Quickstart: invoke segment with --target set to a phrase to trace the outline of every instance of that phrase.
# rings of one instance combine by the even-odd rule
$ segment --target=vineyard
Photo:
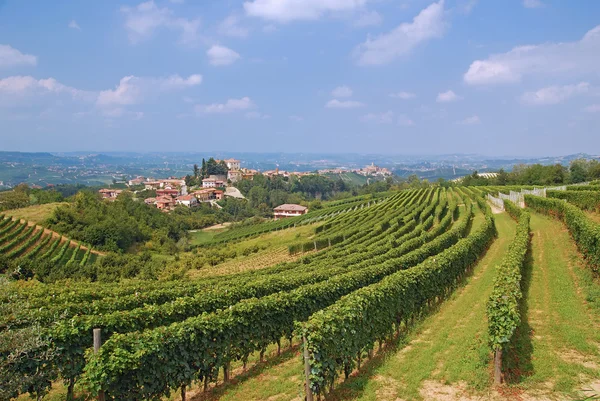
[[[600,261],[600,226],[587,216],[598,210],[600,187],[584,186],[549,192],[545,198],[524,194],[526,209],[504,200],[502,213],[493,211],[485,198],[525,187],[463,187],[410,190],[346,199],[295,218],[231,228],[215,235],[203,248],[250,246],[276,231],[292,232],[286,245],[220,263],[210,273],[190,280],[141,282],[8,285],[0,298],[0,378],[0,400],[31,396],[50,399],[101,396],[108,400],[164,400],[251,399],[255,400],[454,399],[507,399],[513,392],[520,399],[570,399],[600,394],[600,286],[596,278]],[[12,257],[47,259],[84,265],[99,256],[90,250],[28,223],[4,218],[0,222],[0,253]],[[548,264],[545,255],[559,251]],[[555,236],[543,235],[547,227]]]
[[[38,261],[43,260],[49,260],[61,265],[68,266],[74,264],[78,264],[84,266],[89,263],[93,263],[99,255],[98,253],[56,233],[30,222],[1,215],[0,216],[0,254],[10,259],[21,258]]]

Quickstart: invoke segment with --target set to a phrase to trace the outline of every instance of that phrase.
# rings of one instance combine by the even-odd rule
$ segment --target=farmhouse
[[[175,206],[176,204],[176,200],[171,197],[157,197],[154,204],[155,204],[158,209],[163,210],[169,210]]]
[[[209,202],[215,200],[219,200],[223,199],[223,191],[212,188],[206,188],[208,189],[204,189],[194,192],[193,195],[201,202]]]
[[[103,199],[114,200],[123,192],[122,190],[114,189],[102,189],[98,191],[101,195]]]
[[[188,207],[193,207],[198,205],[198,201],[196,197],[193,195],[183,195],[176,198],[176,202],[178,205],[182,205]]]
[[[308,208],[300,205],[294,204],[284,204],[274,208],[274,216],[276,220],[283,218],[299,216],[308,213]]]
[[[179,190],[175,189],[158,189],[160,190],[156,190],[157,197],[158,196],[163,197],[167,196],[174,197],[172,198],[182,195]]]
[[[224,180],[220,179],[211,178],[207,178],[202,180],[202,187],[205,188],[209,188],[224,187],[225,183]]]

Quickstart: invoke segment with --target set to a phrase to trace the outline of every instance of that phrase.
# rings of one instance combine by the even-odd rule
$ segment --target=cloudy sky
[[[477,153],[488,155],[555,155],[579,152],[600,153],[600,1],[505,0],[242,0],[66,1],[0,0],[0,150],[43,151],[159,151],[348,152],[410,154]]]

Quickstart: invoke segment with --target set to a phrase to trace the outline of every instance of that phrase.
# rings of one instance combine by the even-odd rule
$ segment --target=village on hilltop
[[[131,188],[144,186],[144,190],[156,192],[156,196],[145,198],[144,202],[163,211],[169,211],[180,205],[191,208],[207,202],[219,208],[218,201],[228,197],[244,199],[243,195],[235,188],[234,184],[242,180],[253,180],[255,175],[260,174],[268,178],[280,177],[287,179],[293,176],[300,177],[317,174],[338,174],[351,172],[365,176],[376,176],[385,177],[393,175],[388,169],[379,167],[372,164],[363,168],[350,170],[345,168],[340,168],[321,170],[317,172],[290,172],[277,169],[260,172],[256,170],[241,167],[241,161],[233,158],[222,160],[210,158],[207,163],[203,160],[202,170],[195,165],[195,177],[188,176],[183,178],[171,177],[163,179],[156,179],[140,176],[129,180],[126,185]],[[294,204],[284,204],[273,209],[275,219],[298,216],[308,212],[308,207]],[[115,200],[125,190],[121,189],[106,188],[98,190],[102,198],[110,201]]]

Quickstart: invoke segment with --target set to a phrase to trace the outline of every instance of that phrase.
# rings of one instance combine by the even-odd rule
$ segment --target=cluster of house
[[[392,172],[388,169],[377,166],[375,166],[373,162],[370,166],[367,166],[361,169],[353,170],[356,173],[360,174],[364,176],[392,176]]]
[[[373,164],[360,169],[350,169],[342,167],[335,168],[331,169],[326,169],[318,170],[319,174],[340,174],[349,172],[353,172],[365,176],[391,176],[392,172],[388,169],[377,166]]]
[[[261,174],[270,178],[278,176],[286,178],[288,178],[291,176],[301,177],[304,176],[311,175],[314,173],[308,172],[294,172],[280,171],[277,167],[275,170],[271,170],[265,171]]]
[[[258,174],[257,170],[241,168],[240,161],[235,159],[227,159],[222,161],[228,166],[227,175],[212,175],[202,180],[202,188],[189,194],[185,179],[173,178],[155,180],[138,177],[128,181],[129,186],[143,185],[146,190],[156,190],[156,197],[147,198],[143,201],[149,205],[153,205],[159,209],[166,211],[171,210],[179,205],[194,207],[203,202],[214,202],[222,199],[226,195],[222,188],[226,186],[228,182],[234,183],[244,179],[253,179],[254,175]],[[274,215],[276,219],[298,216],[307,213],[308,209],[304,206],[291,204],[285,204],[274,208]],[[115,200],[123,191],[118,189],[101,189],[99,192],[104,199]],[[288,177],[292,175],[300,176],[312,174],[280,171],[277,169],[262,173],[269,177],[279,176]],[[227,196],[236,196],[234,191]],[[215,160],[220,164],[222,160]]]

